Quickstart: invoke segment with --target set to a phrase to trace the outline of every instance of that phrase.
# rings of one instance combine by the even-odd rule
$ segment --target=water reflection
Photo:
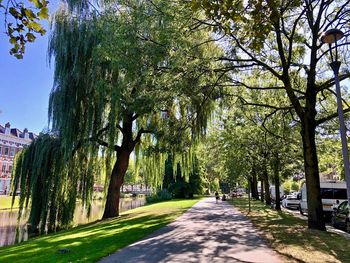
[[[19,229],[17,223],[18,211],[0,211],[0,247],[10,245],[24,241],[28,240],[28,235],[27,228],[25,223],[27,219],[22,219]],[[89,218],[87,218],[87,211],[83,209],[82,204],[77,204],[74,216],[74,225],[86,224],[97,220],[101,219],[103,212],[104,206],[104,202],[101,200],[95,200],[92,204],[91,210],[91,214]],[[141,206],[145,204],[145,198],[122,198],[120,204],[120,210],[121,212]],[[17,240],[16,239],[16,231],[18,231]]]
[[[25,224],[26,219],[22,219],[21,222],[20,226],[18,227],[17,223],[18,211],[0,211],[0,247],[14,244],[28,239],[28,235],[27,228]],[[18,230],[18,235],[15,234]],[[16,236],[17,236],[17,240],[16,241]]]

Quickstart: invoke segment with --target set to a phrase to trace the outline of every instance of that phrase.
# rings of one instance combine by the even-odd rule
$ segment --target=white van
[[[347,193],[346,182],[321,182],[320,185],[320,189],[322,201],[323,209],[326,215],[330,215],[333,211],[333,207],[335,207],[341,203],[342,202],[347,200]],[[300,205],[299,209],[301,214],[307,213],[307,197],[306,184],[304,184],[301,188],[301,196]]]

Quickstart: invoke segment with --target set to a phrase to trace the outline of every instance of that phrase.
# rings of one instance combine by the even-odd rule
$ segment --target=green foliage
[[[44,0],[27,0],[33,5],[26,6],[23,2],[19,2],[7,0],[4,1],[0,0],[0,10],[3,9],[5,16],[5,21],[6,31],[5,31],[9,38],[9,42],[13,45],[9,53],[19,59],[23,58],[25,51],[26,44],[28,43],[34,42],[38,34],[43,35],[47,32],[41,24],[40,25],[41,20],[48,20],[48,1]]]
[[[298,183],[294,181],[292,181],[291,187],[291,191],[294,192],[300,191],[299,190],[300,188]]]
[[[77,197],[81,198],[83,202],[89,209],[92,196],[92,190],[93,182],[88,174],[94,172],[82,165],[93,161],[90,156],[84,155],[75,155],[67,162],[62,149],[60,140],[56,136],[47,134],[41,134],[33,141],[31,145],[16,155],[15,164],[13,174],[12,190],[15,194],[16,189],[21,189],[20,193],[19,206],[20,210],[19,217],[21,216],[22,211],[30,206],[30,213],[28,221],[30,224],[32,232],[45,232],[46,226],[49,232],[62,228],[67,228],[72,220]],[[15,200],[15,195],[12,199]]]
[[[181,153],[181,160],[186,168],[190,154],[191,128],[193,134],[203,132],[212,107],[211,96],[215,94],[211,90],[207,91],[202,87],[215,79],[211,72],[213,66],[207,57],[215,55],[215,46],[209,43],[194,49],[190,46],[210,37],[206,32],[189,32],[188,23],[185,19],[191,15],[185,6],[177,5],[168,6],[164,1],[157,2],[157,7],[164,11],[160,13],[151,3],[142,5],[135,0],[135,5],[123,11],[107,9],[104,15],[99,17],[91,14],[89,19],[77,19],[66,10],[61,10],[55,17],[55,27],[50,44],[50,53],[55,56],[55,86],[50,97],[50,117],[54,129],[59,131],[63,143],[69,152],[71,148],[87,146],[89,150],[99,151],[99,145],[106,146],[105,155],[113,155],[115,146],[123,136],[123,126],[119,126],[129,115],[134,121],[133,138],[137,138],[137,134],[142,134],[142,141],[136,150],[136,159],[144,155],[145,171],[148,175],[152,166],[152,173],[157,175],[161,169],[155,170],[158,166],[148,164],[157,163],[162,166],[162,153],[167,145],[172,145],[172,151]],[[86,142],[87,138],[98,145],[89,148],[92,142]],[[172,140],[181,140],[181,145]],[[209,74],[202,74],[205,69]],[[137,159],[136,166],[141,163]],[[162,111],[167,117],[162,117]],[[121,0],[121,5],[126,4]],[[190,130],[186,129],[187,124]]]
[[[301,184],[300,184],[292,179],[290,179],[286,181],[282,184],[283,189],[285,194],[289,194],[293,192],[298,192],[300,190]]]
[[[72,229],[40,237],[12,246],[0,247],[0,262],[15,262],[22,263],[30,261],[38,263],[77,262],[96,262],[122,248],[134,243],[152,233],[156,230],[168,224],[195,204],[200,199],[191,199],[189,200],[177,200],[154,204],[141,207],[124,212],[121,217],[106,221],[101,221],[94,223],[77,227]],[[68,248],[72,251],[69,253],[58,253],[58,249]]]
[[[171,200],[173,197],[174,196],[165,189],[161,189],[163,190],[159,190],[157,193],[146,196],[146,201],[148,204]]]
[[[192,198],[196,194],[203,194],[204,190],[204,182],[203,173],[200,173],[200,166],[198,158],[194,157],[193,164],[191,170],[187,179],[182,174],[182,167],[180,162],[177,162],[176,168],[174,171],[174,165],[173,163],[177,160],[173,160],[170,155],[165,163],[165,173],[162,188],[170,192],[174,198]]]
[[[235,34],[238,41],[246,46],[255,50],[260,51],[264,46],[269,34],[273,29],[274,23],[280,19],[281,15],[281,9],[286,10],[298,7],[302,5],[302,1],[298,0],[292,1],[288,1],[288,3],[281,3],[284,1],[275,1],[253,0],[244,2],[237,0],[212,1],[208,0],[192,0],[193,8],[196,9],[203,9],[208,17],[209,17],[220,23],[221,29],[216,29],[229,33]]]
[[[175,157],[176,163],[180,162],[183,176],[188,181],[190,168],[192,164],[192,148],[194,143],[206,130],[206,122],[211,116],[214,105],[213,100],[217,95],[215,88],[221,78],[216,69],[221,63],[211,58],[221,55],[221,50],[210,41],[212,35],[204,28],[191,30],[193,14],[186,3],[174,3],[166,1],[118,1],[117,5],[103,4],[98,11],[86,6],[87,1],[69,1],[69,6],[62,6],[53,18],[53,29],[49,46],[49,55],[55,59],[54,86],[50,94],[49,107],[49,119],[55,136],[43,135],[23,153],[18,161],[15,179],[15,187],[21,186],[21,207],[28,207],[31,199],[31,221],[34,228],[40,227],[43,232],[45,225],[45,221],[49,221],[49,230],[68,226],[72,218],[76,198],[82,198],[88,207],[91,199],[93,182],[106,178],[106,190],[112,178],[118,177],[118,182],[122,185],[131,153],[135,149],[136,161],[133,174],[129,173],[126,179],[139,178],[138,170],[142,172],[142,179],[147,185],[156,189],[161,186],[166,156],[170,151]],[[106,176],[96,176],[97,170],[102,170]],[[116,187],[111,187],[111,191],[118,191]],[[106,162],[101,168],[101,159]]]
[[[325,230],[321,203],[319,184],[319,175],[317,151],[315,137],[316,130],[323,133],[324,127],[317,129],[321,125],[336,117],[337,113],[334,93],[331,89],[334,85],[334,79],[331,74],[326,73],[329,68],[329,46],[321,44],[319,37],[325,31],[336,26],[347,32],[349,26],[341,26],[349,23],[348,1],[277,1],[255,0],[250,1],[228,0],[219,1],[201,0],[192,0],[193,7],[204,11],[210,24],[215,32],[225,38],[228,51],[222,60],[226,61],[231,74],[233,91],[229,95],[234,97],[244,105],[259,106],[266,110],[263,115],[253,116],[252,120],[263,127],[271,125],[265,125],[267,120],[274,119],[270,124],[276,123],[288,116],[289,120],[277,130],[299,126],[302,139],[298,141],[303,147],[305,175],[308,187],[309,227]],[[341,59],[346,66],[339,73],[341,80],[349,78],[349,73],[344,69],[348,67],[349,59],[349,53],[345,47],[349,41],[348,34],[337,43],[343,49]],[[240,92],[246,89],[256,94],[247,97]],[[269,146],[259,151],[268,154]],[[265,98],[265,94],[272,94],[271,100]],[[273,94],[279,94],[281,100],[277,100]],[[272,134],[276,131],[268,127]],[[349,110],[348,102],[344,104]],[[267,145],[271,145],[271,141],[267,141]],[[265,99],[258,99],[261,95]],[[279,136],[284,134],[279,132]]]
[[[317,139],[318,143],[318,148],[319,164],[320,174],[326,175],[330,175],[330,177],[338,178],[340,180],[344,180],[344,172],[342,155],[341,144],[337,132],[333,136],[329,136],[324,138],[321,136]]]

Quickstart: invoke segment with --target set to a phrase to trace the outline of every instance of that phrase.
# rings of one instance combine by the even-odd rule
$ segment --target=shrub
[[[154,203],[163,201],[170,200],[172,199],[172,195],[166,190],[160,190],[162,191],[158,191],[156,194],[152,194],[148,196],[146,196],[146,199],[147,203]]]

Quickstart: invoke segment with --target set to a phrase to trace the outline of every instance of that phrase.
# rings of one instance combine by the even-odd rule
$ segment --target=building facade
[[[9,194],[11,175],[13,167],[14,158],[16,154],[20,151],[27,145],[29,145],[36,136],[34,133],[30,132],[25,128],[23,132],[16,128],[11,128],[10,123],[6,123],[4,127],[0,124],[0,194]]]

